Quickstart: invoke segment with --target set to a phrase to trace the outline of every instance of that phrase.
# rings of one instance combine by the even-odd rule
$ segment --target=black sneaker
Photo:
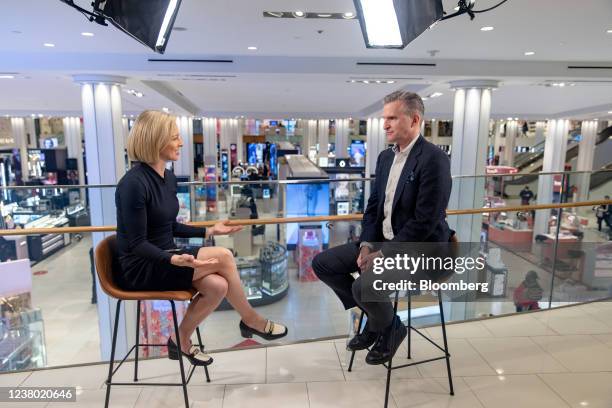
[[[366,357],[366,364],[377,365],[386,363],[391,360],[407,335],[407,329],[400,320],[398,316],[395,316],[393,322],[390,327],[385,330],[378,338],[376,342]]]
[[[362,332],[354,336],[349,342],[346,348],[351,351],[355,351],[367,349],[375,343],[378,337],[378,333],[370,331],[367,322]]]

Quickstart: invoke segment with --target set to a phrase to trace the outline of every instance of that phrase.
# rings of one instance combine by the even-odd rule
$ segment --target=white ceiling
[[[189,110],[181,101],[187,98],[197,115],[298,117],[353,116],[372,114],[384,94],[400,88],[412,89],[425,95],[439,90],[444,96],[426,101],[426,110],[437,117],[452,116],[452,94],[447,81],[469,78],[499,79],[503,85],[494,93],[492,111],[493,116],[546,117],[560,115],[588,117],[607,116],[612,109],[612,84],[551,88],[540,86],[543,81],[582,79],[612,81],[612,70],[567,70],[568,65],[612,65],[612,35],[605,32],[612,27],[612,2],[608,0],[511,0],[497,9],[477,16],[473,22],[466,15],[439,23],[401,51],[365,49],[358,20],[263,19],[263,10],[278,11],[300,10],[323,12],[355,11],[352,0],[184,0],[175,25],[187,28],[184,32],[173,32],[164,57],[154,54],[116,29],[89,23],[83,16],[57,0],[22,0],[3,3],[0,18],[0,72],[17,72],[17,80],[0,80],[0,114],[53,113],[77,114],[80,110],[80,92],[71,75],[82,73],[103,73],[124,75],[130,79],[128,85],[146,93],[142,100],[125,94],[124,107],[127,113],[136,113],[143,109],[167,107],[180,114]],[[175,64],[147,62],[151,58],[221,58],[233,60],[232,64],[179,63]],[[357,67],[357,62],[434,62],[437,67]],[[351,78],[397,78],[396,84],[370,85],[346,83]],[[155,91],[140,81],[161,81],[166,92]],[[477,0],[476,8],[490,7],[499,0]],[[216,81],[191,75],[211,75],[231,76]],[[451,12],[456,1],[444,0],[445,10]],[[87,38],[79,34],[84,31],[94,32],[95,37]],[[89,9],[90,0],[78,0],[79,4]],[[493,31],[481,32],[481,26],[495,26]],[[43,47],[45,41],[57,44],[54,48]],[[524,51],[535,51],[537,55],[526,57]],[[440,50],[433,59],[428,50]],[[258,51],[247,51],[250,45],[258,46]]]

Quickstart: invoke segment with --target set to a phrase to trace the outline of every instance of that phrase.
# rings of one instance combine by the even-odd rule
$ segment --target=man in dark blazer
[[[370,364],[381,364],[391,360],[408,331],[393,311],[391,303],[386,296],[383,302],[367,301],[368,290],[372,291],[371,285],[364,284],[362,276],[354,280],[352,272],[370,273],[375,258],[382,256],[380,249],[386,242],[400,243],[421,242],[448,242],[451,232],[446,222],[446,211],[451,189],[450,163],[446,154],[436,146],[425,140],[420,134],[424,113],[423,101],[416,93],[397,91],[385,97],[383,110],[384,126],[388,143],[393,145],[378,156],[375,173],[375,179],[363,218],[360,242],[346,244],[326,250],[313,259],[313,268],[317,276],[335,291],[346,309],[358,306],[366,313],[368,319],[364,330],[350,341],[348,347],[352,350],[361,350],[373,346],[366,357],[366,362]]]

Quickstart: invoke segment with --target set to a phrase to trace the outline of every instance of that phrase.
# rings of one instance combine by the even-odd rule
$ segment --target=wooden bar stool
[[[194,290],[186,291],[124,291],[115,285],[112,272],[120,270],[117,253],[116,235],[112,235],[100,242],[96,248],[95,255],[95,262],[100,284],[105,293],[117,300],[108,375],[106,382],[106,391],[105,408],[109,405],[110,392],[113,385],[150,386],[182,386],[184,395],[185,407],[189,407],[187,387],[196,367],[193,366],[186,377],[182,357],[178,358],[181,376],[181,383],[146,383],[138,382],[138,351],[140,347],[157,347],[166,346],[166,344],[139,344],[140,302],[146,300],[166,300],[170,302],[172,309],[174,327],[177,344],[180,344],[177,316],[176,312],[175,301],[189,301],[198,293]],[[137,300],[136,338],[136,342],[117,366],[113,369],[114,364],[116,344],[121,301]],[[135,349],[134,382],[123,383],[111,381],[113,376],[131,353]],[[199,328],[196,328],[199,350],[204,350]],[[210,382],[208,367],[204,366],[207,383]]]

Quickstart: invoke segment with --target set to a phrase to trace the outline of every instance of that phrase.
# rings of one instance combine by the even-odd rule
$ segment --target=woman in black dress
[[[166,168],[166,162],[178,160],[183,141],[180,137],[175,117],[159,111],[145,111],[140,115],[131,131],[127,144],[129,157],[138,163],[124,175],[118,184],[115,197],[117,212],[117,239],[121,271],[114,277],[118,285],[125,290],[157,290],[166,291],[195,289],[200,293],[191,302],[179,327],[181,341],[180,350],[194,365],[209,365],[213,359],[191,344],[191,337],[196,328],[208,315],[214,311],[225,296],[241,317],[239,325],[242,336],[250,338],[254,334],[268,340],[280,338],[287,334],[287,327],[265,319],[252,308],[244,293],[233,255],[228,249],[220,247],[204,247],[193,250],[176,247],[173,237],[206,237],[235,233],[243,228],[228,225],[227,221],[219,222],[210,228],[198,228],[175,222],[179,207],[176,195],[177,184],[174,174]],[[173,333],[168,340],[169,357],[176,360],[179,355],[175,337]]]

